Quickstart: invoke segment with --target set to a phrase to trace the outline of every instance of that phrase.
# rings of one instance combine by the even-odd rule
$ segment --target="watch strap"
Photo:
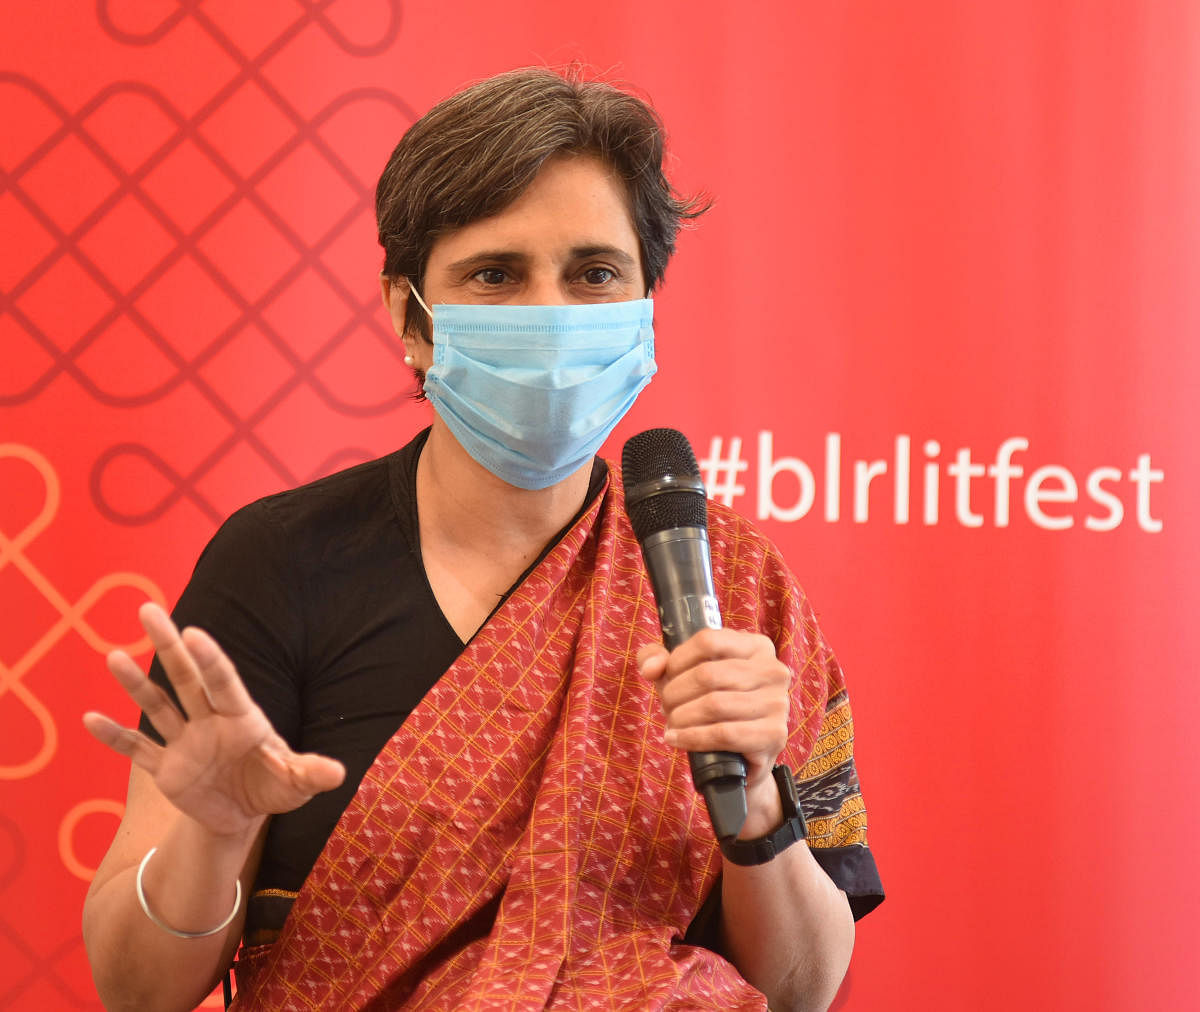
[[[725,859],[737,865],[748,866],[765,864],[795,843],[807,837],[807,827],[800,804],[798,793],[791,770],[785,765],[776,765],[771,772],[780,792],[784,821],[776,830],[766,835],[748,840],[729,838],[720,841],[720,848]]]

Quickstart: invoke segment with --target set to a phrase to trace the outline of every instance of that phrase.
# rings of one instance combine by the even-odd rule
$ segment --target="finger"
[[[669,654],[665,647],[660,644],[651,644],[641,648],[637,655],[637,663],[640,674],[651,682],[659,680],[666,671]]]
[[[668,652],[666,648],[662,643],[656,642],[651,642],[644,645],[637,651],[636,660],[639,665],[649,658],[658,655],[667,656]]]
[[[788,703],[786,698],[770,692],[746,693],[710,693],[667,711],[666,726],[676,730],[708,727],[723,724],[745,724],[767,721],[773,724],[781,740],[786,739],[788,711]]]
[[[182,733],[186,723],[182,715],[164,690],[148,678],[137,664],[125,652],[117,650],[110,653],[106,658],[106,665],[125,691],[144,713],[165,741],[171,742]]]
[[[181,638],[196,665],[210,705],[215,713],[230,716],[236,716],[250,711],[255,705],[239,676],[232,662],[212,637],[203,630],[190,626],[182,632]]]
[[[668,674],[674,674],[709,660],[728,659],[749,659],[760,657],[775,657],[774,643],[767,637],[760,634],[731,629],[705,629],[698,632],[671,652],[668,667]]]
[[[204,716],[212,711],[211,703],[195,662],[182,640],[174,623],[164,609],[152,602],[145,602],[138,611],[139,618],[176,693],[186,715],[193,718]]]
[[[103,714],[93,711],[88,711],[82,716],[85,729],[102,744],[127,758],[152,775],[156,774],[164,749],[135,729],[125,727]]]
[[[297,806],[318,793],[333,789],[341,784],[345,777],[345,768],[339,761],[314,753],[297,754],[287,749],[264,746],[261,751],[264,762],[274,776],[284,783],[303,800],[292,801]]]
[[[761,754],[777,755],[786,741],[786,734],[781,735],[776,722],[768,719],[746,722],[731,722],[684,728],[668,728],[663,737],[667,744],[685,751],[729,751],[739,753],[748,757]]]
[[[664,708],[671,709],[711,693],[734,693],[771,692],[785,697],[790,689],[791,673],[787,666],[771,657],[757,657],[752,659],[724,659],[702,662],[685,670],[672,671],[669,663],[666,676],[660,684],[660,692]]]
[[[342,762],[317,754],[307,753],[295,756],[289,767],[295,782],[304,785],[309,792],[315,794],[336,788],[344,781],[346,772]]]

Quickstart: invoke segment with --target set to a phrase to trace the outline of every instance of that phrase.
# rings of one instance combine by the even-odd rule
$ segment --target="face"
[[[425,271],[424,299],[428,303],[542,305],[626,301],[645,296],[639,244],[624,187],[605,162],[590,156],[563,156],[548,161],[522,195],[498,215],[469,224],[435,241]],[[427,369],[432,361],[432,347],[403,329],[405,286],[384,283],[384,295],[394,322],[417,369]]]

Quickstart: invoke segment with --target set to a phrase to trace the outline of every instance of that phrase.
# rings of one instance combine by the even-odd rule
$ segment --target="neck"
[[[431,540],[461,550],[492,553],[515,564],[531,562],[553,536],[565,526],[583,505],[589,485],[592,465],[590,460],[572,475],[543,490],[524,490],[502,481],[468,455],[435,413],[432,428],[418,464],[417,477],[418,512],[422,543]]]

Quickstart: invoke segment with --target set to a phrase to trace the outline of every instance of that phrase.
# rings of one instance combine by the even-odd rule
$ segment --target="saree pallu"
[[[615,466],[608,487],[471,641],[380,753],[324,848],[274,944],[242,952],[237,965],[238,1010],[437,1009],[765,1009],[765,999],[718,953],[680,941],[721,871],[720,856],[702,800],[693,788],[686,754],[664,745],[662,715],[654,690],[636,671],[637,648],[661,639],[655,602],[624,507]],[[799,771],[811,756],[829,700],[844,692],[839,668],[821,639],[805,597],[773,547],[735,514],[711,504],[710,533],[715,580],[726,626],[766,633],[794,675],[789,741],[780,759]]]

